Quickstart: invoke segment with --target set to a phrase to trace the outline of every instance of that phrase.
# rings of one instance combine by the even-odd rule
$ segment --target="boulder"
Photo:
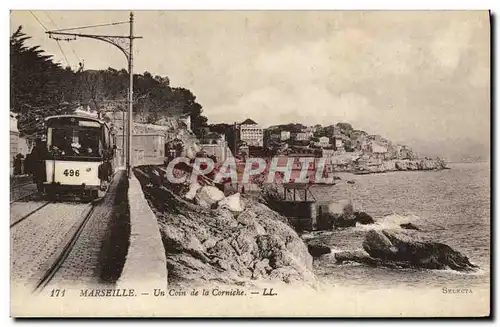
[[[211,208],[213,204],[214,204],[223,199],[225,194],[216,187],[212,186],[204,186],[200,188],[196,194],[195,198],[195,202],[199,205],[204,208]]]
[[[195,197],[197,193],[197,192],[201,187],[201,186],[198,182],[194,181],[196,182],[191,183],[188,191],[185,195],[184,197],[189,200],[193,200]]]
[[[257,216],[254,212],[249,210],[245,210],[245,211],[238,215],[236,219],[237,219],[238,223],[240,223],[244,225],[250,225],[254,224],[256,216]]]
[[[356,219],[353,217],[355,216],[341,216],[333,219],[333,224],[335,228],[339,228],[354,227],[356,226]]]
[[[371,257],[380,259],[386,263],[393,263],[400,266],[407,266],[419,268],[434,269],[445,269],[447,268],[459,271],[469,271],[478,267],[469,261],[468,257],[457,251],[445,244],[428,240],[424,240],[414,234],[409,234],[408,231],[384,230],[381,231],[371,230],[367,234],[363,243],[363,248]]]
[[[373,258],[369,256],[366,252],[365,252],[357,250],[353,251],[344,251],[335,253],[334,257],[338,263],[348,263],[355,262],[365,264],[371,266],[379,266],[381,262],[381,260],[379,259]]]
[[[412,223],[402,223],[404,224],[400,224],[400,227],[404,229],[415,230],[420,230],[420,228]]]
[[[150,199],[158,219],[163,242],[165,247],[169,274],[169,284],[174,286],[216,282],[229,285],[242,285],[253,284],[255,280],[274,280],[288,283],[297,282],[301,285],[315,286],[317,281],[312,269],[312,258],[307,247],[297,234],[289,225],[287,219],[263,204],[251,199],[245,199],[245,209],[238,214],[226,208],[217,207],[213,210],[189,202],[175,195],[169,189],[158,189],[156,195],[160,200]],[[213,201],[211,186],[202,186],[194,199],[208,206],[208,202],[202,195]],[[156,203],[167,203],[167,205],[159,212]]]
[[[308,244],[308,252],[315,258],[319,257],[325,254],[331,253],[331,248],[325,245],[319,244]]]
[[[241,199],[240,193],[236,193],[234,194],[224,198],[218,202],[218,206],[221,208],[225,208],[233,212],[242,212],[244,209],[244,204],[242,200]]]
[[[356,221],[357,222],[361,224],[372,224],[375,222],[373,218],[368,214],[365,212],[354,212],[354,214]]]
[[[392,259],[397,251],[396,247],[392,244],[390,240],[380,231],[376,230],[370,230],[366,235],[362,245],[364,250],[372,257],[390,260]]]

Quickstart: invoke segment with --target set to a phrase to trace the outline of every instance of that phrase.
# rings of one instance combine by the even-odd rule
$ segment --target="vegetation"
[[[28,46],[27,41],[31,38],[23,33],[21,25],[10,38],[10,72],[11,76],[10,111],[19,114],[18,127],[22,135],[38,135],[43,129],[43,118],[52,115],[72,112],[79,106],[88,106],[94,110],[101,111],[110,109],[121,110],[125,108],[128,92],[129,78],[127,70],[116,70],[112,68],[105,70],[83,70],[82,65],[77,72],[53,62],[52,56],[47,54],[38,46]],[[171,87],[168,77],[154,76],[147,71],[142,74],[134,74],[134,112],[144,122],[153,123],[164,117],[191,115],[191,126],[194,132],[198,135],[201,128],[207,124],[207,118],[202,115],[202,106],[196,102],[196,98],[189,89]]]

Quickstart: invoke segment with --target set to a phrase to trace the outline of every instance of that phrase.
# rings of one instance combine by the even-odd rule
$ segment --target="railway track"
[[[42,209],[51,203],[53,203],[49,201],[46,201],[46,202],[36,208],[23,216],[14,222],[10,224],[10,228],[14,227],[15,226],[33,215],[34,214]],[[15,202],[17,201],[12,201],[11,204]]]
[[[10,204],[12,204],[28,198],[33,195],[38,193],[39,192],[36,191],[32,192],[28,194],[17,198],[11,201],[10,200]]]
[[[62,244],[62,250],[51,258],[45,269],[42,270],[40,274],[36,279],[36,283],[34,291],[36,293],[40,292],[49,284],[69,255],[74,247],[96,208],[98,203],[103,199],[97,199],[90,204],[88,209],[84,212],[83,217],[68,233],[68,235]]]

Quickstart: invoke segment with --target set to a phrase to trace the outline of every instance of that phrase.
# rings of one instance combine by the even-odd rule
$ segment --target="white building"
[[[296,138],[294,138],[298,141],[306,141],[311,139],[313,135],[313,133],[311,132],[300,132],[296,134]]]
[[[256,146],[263,147],[263,128],[261,127],[251,119],[247,119],[239,125],[239,137],[240,141],[244,141],[249,146]]]
[[[289,139],[290,139],[291,135],[290,131],[281,131],[281,141],[285,141]]]
[[[338,151],[340,151],[344,150],[344,146],[343,141],[341,137],[335,137],[334,140],[335,149]]]
[[[330,139],[328,137],[324,136],[323,137],[319,137],[319,141],[317,142],[318,146],[322,147],[326,147],[330,146]]]

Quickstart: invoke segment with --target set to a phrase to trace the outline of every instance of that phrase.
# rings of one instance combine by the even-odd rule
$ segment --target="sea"
[[[317,276],[324,283],[370,289],[416,288],[437,287],[479,289],[490,289],[491,220],[490,197],[490,163],[449,163],[449,170],[435,171],[403,171],[363,175],[356,175],[348,173],[337,173],[340,178],[334,186],[313,186],[311,190],[317,201],[351,200],[356,210],[364,211],[376,219],[373,225],[359,225],[355,227],[332,231],[314,232],[302,235],[303,238],[316,239],[331,248],[332,253],[314,260],[313,267]],[[371,229],[400,229],[400,224],[411,222],[421,227],[423,236],[446,244],[468,256],[471,262],[480,265],[478,271],[467,273],[449,270],[399,269],[369,267],[361,264],[337,264],[333,254],[340,251],[362,249],[362,243],[366,233]]]

